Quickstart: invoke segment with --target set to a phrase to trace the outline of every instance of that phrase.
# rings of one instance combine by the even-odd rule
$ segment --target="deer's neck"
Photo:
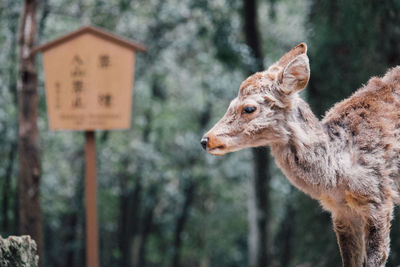
[[[325,190],[329,190],[332,186],[336,186],[336,181],[335,168],[332,163],[333,156],[330,151],[328,135],[325,132],[319,120],[315,117],[307,103],[298,97],[294,102],[292,108],[288,111],[286,119],[286,129],[288,133],[287,142],[272,145],[271,150],[277,163],[291,182],[298,188],[316,198]]]

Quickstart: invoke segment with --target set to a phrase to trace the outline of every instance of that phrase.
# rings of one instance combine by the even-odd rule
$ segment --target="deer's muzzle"
[[[225,154],[223,153],[225,152],[221,152],[225,150],[226,146],[219,138],[210,133],[209,133],[203,137],[200,142],[203,148],[203,149],[207,150],[210,154],[219,155]]]

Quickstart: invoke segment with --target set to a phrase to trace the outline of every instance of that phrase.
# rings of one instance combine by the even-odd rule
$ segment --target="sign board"
[[[95,130],[125,129],[130,127],[130,121],[135,51],[146,51],[144,46],[126,40],[100,29],[92,27],[84,27],[54,41],[47,43],[32,50],[31,55],[42,50],[44,65],[47,108],[51,130],[85,130],[85,159],[86,163],[85,174],[86,231],[86,259],[88,267],[99,267],[98,246],[97,207],[96,193],[97,189],[95,141]]]
[[[102,30],[92,27],[86,27],[35,49],[35,51],[43,51],[43,57],[45,76],[46,98],[50,130],[95,130],[126,129],[130,127],[131,113],[132,89],[133,85],[135,52],[146,50],[143,46],[122,39]]]

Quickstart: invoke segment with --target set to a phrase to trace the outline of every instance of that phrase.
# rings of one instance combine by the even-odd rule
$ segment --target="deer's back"
[[[367,85],[361,88],[357,91],[349,98],[337,103],[325,116],[323,123],[332,142],[336,154],[341,155],[347,154],[346,162],[341,165],[347,165],[349,170],[344,170],[352,174],[349,179],[356,183],[364,182],[366,186],[377,186],[381,188],[383,183],[387,186],[389,186],[399,193],[400,186],[400,73],[400,66],[392,69],[382,78],[375,77],[370,79]]]

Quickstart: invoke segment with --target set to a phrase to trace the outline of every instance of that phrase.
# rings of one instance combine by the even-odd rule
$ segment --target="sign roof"
[[[75,31],[61,37],[57,39],[44,44],[37,47],[32,50],[30,54],[34,54],[38,52],[44,52],[47,50],[54,48],[59,45],[69,41],[83,34],[88,33],[92,34],[101,38],[115,43],[119,45],[133,50],[142,52],[146,52],[147,48],[143,45],[127,39],[122,38],[102,29],[96,27],[90,26],[85,26]]]

